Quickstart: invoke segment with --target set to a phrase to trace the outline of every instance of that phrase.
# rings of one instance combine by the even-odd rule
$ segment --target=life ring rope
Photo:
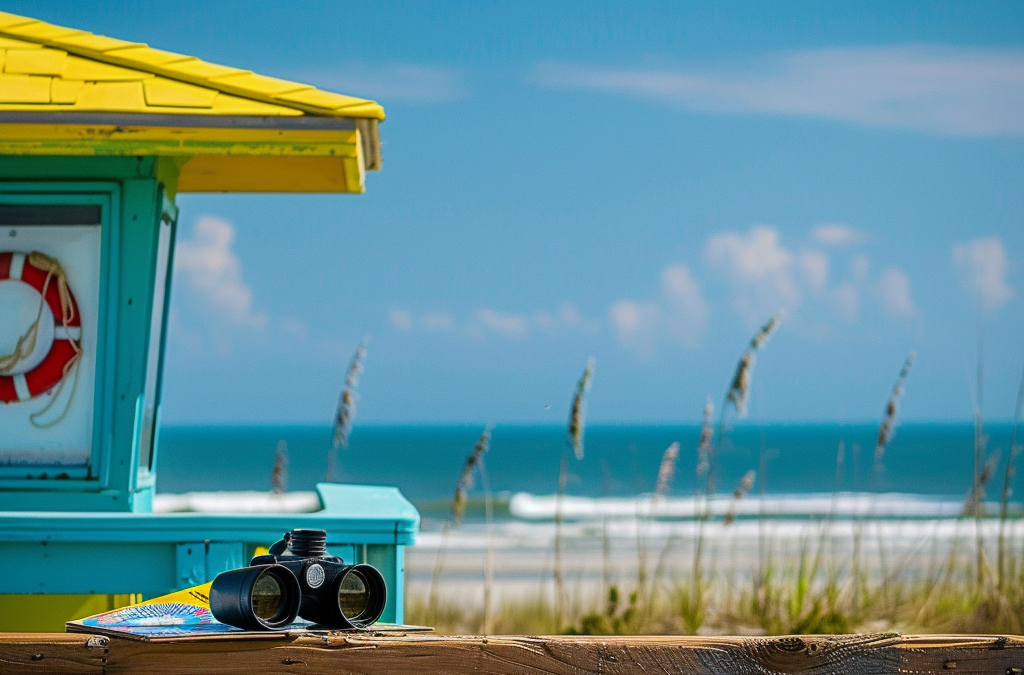
[[[81,320],[77,305],[68,285],[65,271],[56,259],[38,251],[27,254],[15,252],[0,253],[0,279],[18,280],[27,283],[39,292],[40,298],[35,319],[25,332],[20,336],[12,353],[0,356],[0,389],[9,389],[8,395],[14,394],[11,400],[23,401],[53,389],[53,396],[44,408],[30,415],[30,422],[38,428],[48,428],[56,425],[66,416],[77,388],[79,369],[75,367],[80,363],[83,353],[80,343],[82,336]],[[44,306],[48,306],[55,319],[53,344],[41,363],[27,373],[14,374],[12,371],[35,351]],[[75,370],[71,393],[61,414],[51,421],[40,423],[39,419],[49,411],[60,397],[71,370]],[[59,369],[59,377],[54,376]]]

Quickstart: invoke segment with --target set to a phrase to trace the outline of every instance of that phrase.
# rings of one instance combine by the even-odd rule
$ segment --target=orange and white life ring
[[[74,296],[63,280],[63,271],[59,272],[59,279],[54,279],[54,269],[44,269],[33,263],[33,259],[44,260],[59,270],[59,264],[44,255],[36,253],[9,252],[0,252],[0,281],[11,280],[26,283],[40,294],[54,317],[54,338],[49,351],[40,363],[27,372],[8,375],[0,374],[0,402],[7,403],[30,400],[47,392],[60,383],[82,353],[81,346],[82,329],[80,315]]]

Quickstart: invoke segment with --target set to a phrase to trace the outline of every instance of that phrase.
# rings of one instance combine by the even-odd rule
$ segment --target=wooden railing
[[[755,675],[808,673],[861,675],[951,673],[1024,675],[1024,637],[878,634],[831,636],[739,637],[594,636],[590,637],[464,636],[405,635],[397,636],[339,634],[272,640],[215,640],[175,643],[155,643],[77,634],[7,634],[0,634],[0,673],[50,673],[58,675],[85,673],[155,675],[216,673],[256,675],[275,673],[328,674],[512,674],[578,675],[584,673],[619,674]]]

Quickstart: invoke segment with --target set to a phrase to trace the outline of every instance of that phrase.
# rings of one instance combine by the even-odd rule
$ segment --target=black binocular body
[[[248,630],[271,630],[285,628],[299,616],[308,621],[335,629],[365,628],[379,620],[386,603],[386,587],[383,577],[377,569],[367,564],[346,565],[340,557],[329,555],[326,549],[326,534],[325,530],[293,529],[270,548],[267,554],[255,556],[248,567],[221,573],[213,581],[210,592],[211,611],[218,621]]]

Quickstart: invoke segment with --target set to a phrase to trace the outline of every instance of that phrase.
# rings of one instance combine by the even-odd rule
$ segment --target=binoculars
[[[377,621],[383,612],[386,601],[386,587],[383,577],[377,569],[367,564],[346,565],[342,559],[328,554],[326,548],[326,530],[293,529],[270,548],[267,554],[255,556],[247,567],[221,573],[213,580],[209,597],[212,614],[220,622],[248,630],[273,630],[285,628],[299,616],[308,621],[333,629],[365,628]]]

